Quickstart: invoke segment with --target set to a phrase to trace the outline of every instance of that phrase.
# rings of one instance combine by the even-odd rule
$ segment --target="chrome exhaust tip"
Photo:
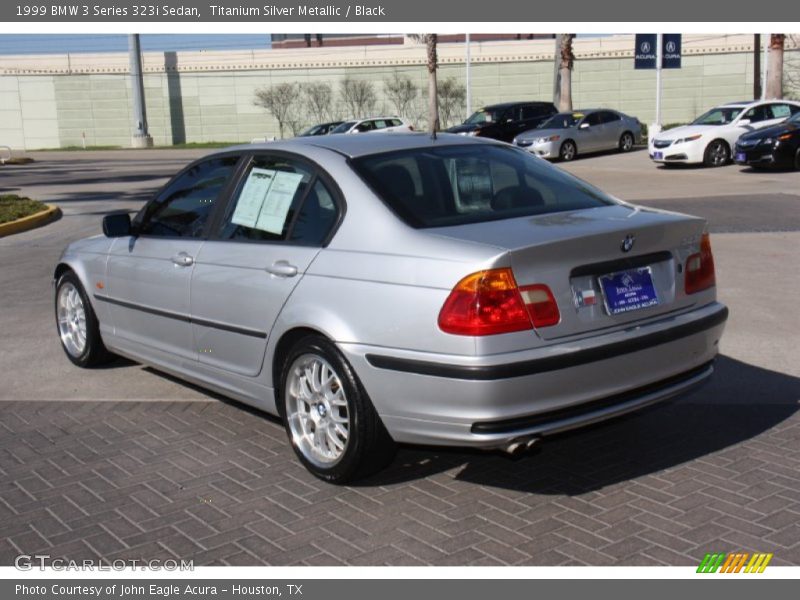
[[[518,455],[524,451],[529,450],[534,447],[539,440],[539,437],[533,436],[534,437],[520,438],[511,441],[504,447],[502,449],[505,453],[511,456],[515,456]]]

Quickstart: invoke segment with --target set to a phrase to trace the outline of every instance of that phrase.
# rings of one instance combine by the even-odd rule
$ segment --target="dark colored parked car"
[[[447,129],[448,132],[465,135],[485,137],[510,142],[520,133],[537,127],[548,118],[558,112],[552,102],[529,101],[527,102],[511,102],[486,106],[477,111],[462,124]]]
[[[746,165],[755,168],[764,168],[771,167],[800,169],[800,111],[789,119],[777,125],[742,135],[736,143],[734,158],[737,164]]]
[[[315,125],[310,127],[299,134],[298,137],[316,136],[329,134],[334,129],[342,123],[342,121],[333,121],[335,122],[324,123]]]

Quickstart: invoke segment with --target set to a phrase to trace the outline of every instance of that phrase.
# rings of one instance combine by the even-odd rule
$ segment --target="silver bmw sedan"
[[[79,367],[92,367],[120,354],[281,417],[298,458],[314,475],[336,484],[367,475],[390,462],[396,443],[436,444],[522,451],[544,436],[619,415],[683,393],[709,378],[728,310],[716,301],[714,262],[704,219],[626,204],[518,148],[499,142],[453,135],[377,134],[370,136],[327,136],[229,148],[194,162],[169,181],[136,215],[106,215],[102,235],[69,244],[54,271],[57,332],[68,358]]]

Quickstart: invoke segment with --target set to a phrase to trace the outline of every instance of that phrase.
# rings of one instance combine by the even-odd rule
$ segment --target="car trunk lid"
[[[704,219],[621,204],[614,206],[434,229],[437,235],[483,243],[507,250],[496,266],[510,266],[519,287],[541,284],[548,285],[555,298],[562,318],[558,324],[537,329],[536,333],[544,339],[553,339],[626,326],[656,316],[690,307],[695,301],[683,292],[683,268],[686,257],[696,250],[705,227]]]

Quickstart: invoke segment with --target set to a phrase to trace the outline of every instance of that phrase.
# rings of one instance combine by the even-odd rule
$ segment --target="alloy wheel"
[[[316,354],[303,354],[294,361],[289,370],[286,383],[285,396],[286,415],[293,443],[307,460],[318,467],[330,467],[338,462],[346,450],[350,434],[350,418],[348,401],[340,377],[328,361]]]
[[[69,282],[65,282],[61,287],[58,294],[57,317],[60,337],[66,351],[73,357],[78,358],[85,352],[87,336],[86,313],[82,298],[76,286]]]

